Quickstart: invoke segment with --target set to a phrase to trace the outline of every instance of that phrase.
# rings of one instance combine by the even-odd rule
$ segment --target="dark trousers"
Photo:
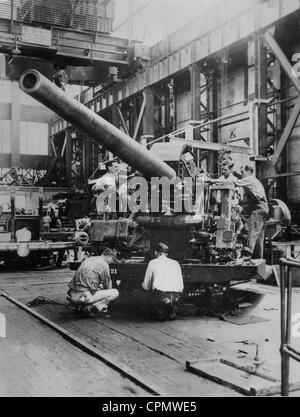
[[[178,302],[180,297],[180,293],[172,292],[164,292],[155,290],[153,291],[146,291],[142,289],[137,289],[132,291],[131,295],[133,306],[137,313],[141,315],[147,319],[152,319],[167,320],[169,317],[173,306]]]
[[[247,243],[245,249],[252,254],[254,259],[262,259],[264,255],[264,240],[265,234],[266,216],[262,214],[257,211],[253,211],[250,215],[245,218],[248,230]]]

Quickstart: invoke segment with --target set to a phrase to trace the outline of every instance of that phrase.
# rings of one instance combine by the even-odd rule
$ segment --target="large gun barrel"
[[[143,174],[146,178],[155,177],[166,177],[170,179],[176,176],[173,169],[148,150],[117,128],[76,100],[67,96],[63,91],[36,70],[27,70],[21,77],[19,83],[21,89],[28,94],[52,110],[66,121],[87,133],[96,141],[122,160]]]

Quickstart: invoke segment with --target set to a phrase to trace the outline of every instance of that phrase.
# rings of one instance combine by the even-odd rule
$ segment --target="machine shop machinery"
[[[257,277],[265,278],[266,266],[264,259],[259,259],[246,263],[239,260],[242,244],[237,233],[237,224],[238,216],[234,215],[236,190],[232,184],[208,186],[201,178],[201,167],[207,169],[208,159],[213,153],[217,156],[222,147],[218,144],[195,141],[173,140],[163,143],[157,143],[148,150],[79,102],[66,96],[64,92],[35,70],[29,70],[23,74],[20,80],[20,88],[25,92],[55,112],[69,123],[84,131],[137,172],[136,185],[142,179],[147,182],[149,192],[153,187],[152,178],[165,178],[174,185],[167,205],[159,187],[160,203],[159,210],[153,213],[150,209],[128,215],[121,213],[110,219],[95,219],[91,220],[90,243],[95,247],[108,246],[118,249],[118,262],[112,266],[112,274],[117,280],[136,283],[142,281],[153,244],[162,241],[170,246],[170,257],[178,260],[182,266],[185,284],[223,285],[231,281],[242,281]],[[174,210],[176,187],[182,190],[181,197],[183,202],[188,201],[193,202],[191,210],[186,203],[181,213]]]
[[[7,266],[18,267],[24,267],[47,266],[55,261],[57,266],[60,267],[66,250],[71,250],[87,242],[88,236],[83,232],[62,228],[55,228],[45,232],[43,228],[44,197],[45,189],[31,186],[0,186],[0,261],[4,261]],[[17,236],[17,231],[26,226],[31,234],[30,240],[24,241]]]

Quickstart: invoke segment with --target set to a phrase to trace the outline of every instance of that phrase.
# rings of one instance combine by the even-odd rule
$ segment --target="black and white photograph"
[[[98,414],[200,413],[202,398],[300,397],[300,0],[0,0],[0,398],[82,398],[95,401],[89,411]]]

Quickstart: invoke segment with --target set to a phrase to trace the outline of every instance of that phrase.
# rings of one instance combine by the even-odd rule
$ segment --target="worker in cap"
[[[251,257],[258,260],[264,257],[264,240],[266,223],[269,212],[269,207],[265,191],[263,185],[254,175],[254,170],[252,166],[247,165],[241,168],[241,178],[239,179],[233,176],[233,182],[238,187],[242,187],[244,191],[242,206],[242,212],[241,214],[243,219],[246,224],[246,228],[248,232],[247,237],[247,242],[243,252],[244,258]]]
[[[233,174],[234,163],[233,162],[229,160],[226,160],[222,162],[221,167],[221,171],[222,175],[221,176],[218,180],[224,180],[228,181],[232,180]]]
[[[169,249],[167,245],[163,243],[158,243],[153,247],[155,258],[149,262],[141,289],[137,289],[132,292],[132,297],[137,311],[148,319],[167,320],[172,320],[176,318],[177,305],[184,287],[181,266],[177,261],[173,260],[168,257]]]
[[[112,288],[109,265],[115,260],[115,252],[109,248],[105,248],[101,256],[93,256],[85,259],[76,272],[73,278],[69,284],[69,289],[67,298],[70,303],[74,304],[78,307],[85,313],[92,317],[96,316],[101,317],[106,316],[109,303],[110,303],[118,298],[119,294],[117,289]]]

